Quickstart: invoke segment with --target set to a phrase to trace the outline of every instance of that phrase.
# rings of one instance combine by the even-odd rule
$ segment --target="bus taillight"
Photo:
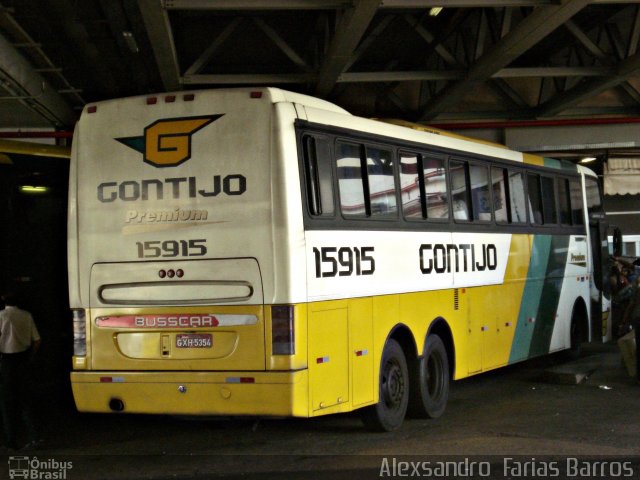
[[[294,310],[293,306],[280,305],[271,307],[272,327],[272,351],[274,355],[291,355],[295,354]]]
[[[82,309],[72,310],[73,316],[73,327],[74,349],[74,356],[86,356],[87,349],[86,348],[86,320],[85,311]]]

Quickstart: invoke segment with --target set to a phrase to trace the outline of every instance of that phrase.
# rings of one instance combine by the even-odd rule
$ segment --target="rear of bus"
[[[75,131],[71,166],[68,229],[70,300],[74,318],[74,350],[72,384],[77,409],[88,412],[122,411],[139,413],[308,415],[306,355],[304,344],[295,349],[295,335],[302,338],[305,327],[296,323],[302,312],[289,304],[305,299],[305,282],[294,280],[295,265],[305,266],[294,128],[296,105],[276,88],[167,94],[110,101],[86,106]]]

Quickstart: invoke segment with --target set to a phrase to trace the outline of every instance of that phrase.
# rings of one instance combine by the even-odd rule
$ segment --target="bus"
[[[577,352],[582,341],[603,339],[609,305],[603,294],[602,266],[606,258],[606,222],[596,175],[587,169],[571,163],[519,153],[500,146],[409,123],[360,118],[327,101],[273,87],[180,92],[105,101],[86,106],[75,129],[71,160],[68,219],[69,287],[74,329],[72,388],[78,411],[194,415],[230,415],[311,417],[360,409],[365,426],[386,432],[400,427],[406,415],[436,418],[445,411],[451,381],[559,350]]]

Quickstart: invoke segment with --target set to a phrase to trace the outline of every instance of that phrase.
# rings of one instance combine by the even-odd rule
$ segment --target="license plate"
[[[178,334],[176,337],[176,348],[212,348],[212,334]]]

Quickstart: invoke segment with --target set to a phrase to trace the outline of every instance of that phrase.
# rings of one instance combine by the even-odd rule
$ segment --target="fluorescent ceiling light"
[[[122,34],[125,41],[125,42],[130,50],[134,54],[139,52],[139,48],[135,38],[132,32],[128,31],[123,31]]]
[[[585,157],[581,159],[579,163],[585,164],[583,163],[589,163],[594,161],[598,158],[594,157]]]
[[[31,194],[32,193],[37,194],[41,194],[46,193],[49,191],[49,187],[43,186],[36,186],[24,185],[19,187],[20,191],[20,192],[25,193]]]
[[[443,7],[434,7],[429,10],[429,16],[433,16],[434,17],[438,15],[443,9]]]

